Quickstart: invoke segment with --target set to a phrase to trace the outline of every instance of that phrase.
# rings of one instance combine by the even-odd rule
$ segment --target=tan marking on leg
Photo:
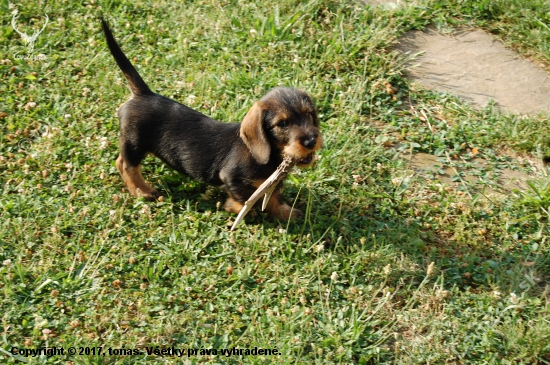
[[[232,197],[228,197],[224,205],[224,209],[228,212],[234,213],[238,214],[244,206],[245,205],[237,201],[233,198]]]
[[[141,174],[141,165],[131,168],[127,166],[127,165],[120,154],[116,161],[116,166],[122,177],[129,191],[132,195],[137,197],[142,196],[147,200],[153,201],[157,199],[161,195],[158,191],[150,186],[143,178]]]
[[[297,218],[303,216],[303,214],[301,210],[295,208],[293,209],[280,198],[280,192],[274,192],[269,201],[266,207],[266,211],[273,217],[278,219],[287,220],[291,218]]]

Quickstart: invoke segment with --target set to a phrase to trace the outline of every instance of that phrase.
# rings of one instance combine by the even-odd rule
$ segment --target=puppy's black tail
[[[106,37],[107,43],[111,53],[119,67],[128,81],[131,91],[135,95],[151,94],[152,92],[138,73],[135,68],[123,52],[114,38],[105,20],[101,18],[102,28]]]

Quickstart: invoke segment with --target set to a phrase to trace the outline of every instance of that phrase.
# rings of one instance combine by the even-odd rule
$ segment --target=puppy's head
[[[280,155],[287,155],[296,160],[298,166],[303,167],[311,165],[314,161],[314,153],[322,147],[322,139],[319,129],[319,123],[315,107],[309,95],[302,91],[293,88],[279,87],[271,90],[259,101],[254,104],[245,117],[240,127],[240,135],[256,161],[261,164],[266,164],[269,160],[271,153],[276,153]]]

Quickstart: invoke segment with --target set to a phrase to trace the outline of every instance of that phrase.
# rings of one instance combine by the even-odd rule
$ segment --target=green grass
[[[433,22],[445,27],[466,24],[496,29],[518,49],[542,61],[549,59],[548,34],[529,14],[547,23],[547,3],[532,1],[525,16],[505,15],[527,1],[467,2],[428,1],[393,10],[325,0],[307,2],[165,1],[92,0],[83,2],[17,2],[21,27],[40,27],[46,12],[51,22],[36,41],[34,54],[45,54],[46,60],[17,60],[27,50],[13,29],[6,2],[1,0],[0,59],[0,303],[2,326],[0,361],[17,364],[21,358],[9,356],[10,348],[89,347],[140,349],[157,346],[183,349],[276,348],[282,355],[260,356],[194,356],[191,363],[398,363],[544,364],[550,362],[550,272],[549,217],[550,186],[543,170],[534,171],[529,163],[546,152],[550,126],[546,115],[524,118],[502,115],[491,108],[477,111],[455,98],[416,88],[402,77],[403,59],[391,49],[396,38],[408,29],[421,28]],[[116,168],[118,125],[114,110],[129,96],[126,83],[107,50],[97,17],[101,12],[107,18],[117,39],[152,89],[223,121],[240,121],[254,102],[273,86],[284,85],[307,89],[316,99],[326,144],[314,169],[294,172],[286,184],[285,196],[307,212],[303,220],[276,223],[261,213],[250,214],[236,232],[229,232],[228,224],[236,217],[222,210],[223,192],[179,175],[152,158],[145,162],[145,177],[164,192],[165,202],[146,203],[127,194]],[[462,180],[455,188],[411,173],[400,154],[419,150],[441,156],[443,165],[471,163],[474,148],[491,163],[479,172],[487,182],[481,185]],[[65,356],[28,358],[32,364],[92,364],[183,363],[173,356]],[[504,166],[528,172],[534,176],[524,191],[504,191],[494,180]],[[503,146],[522,157],[523,161],[502,154]],[[425,117],[403,106],[412,100]],[[398,91],[394,96],[383,85],[388,82]],[[487,194],[485,187],[494,188],[498,194]],[[433,133],[425,118],[438,128]]]

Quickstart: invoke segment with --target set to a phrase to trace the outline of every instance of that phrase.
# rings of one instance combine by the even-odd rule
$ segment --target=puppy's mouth
[[[314,152],[312,152],[305,157],[297,160],[297,165],[302,166],[306,166],[311,164],[314,160],[315,156]]]

